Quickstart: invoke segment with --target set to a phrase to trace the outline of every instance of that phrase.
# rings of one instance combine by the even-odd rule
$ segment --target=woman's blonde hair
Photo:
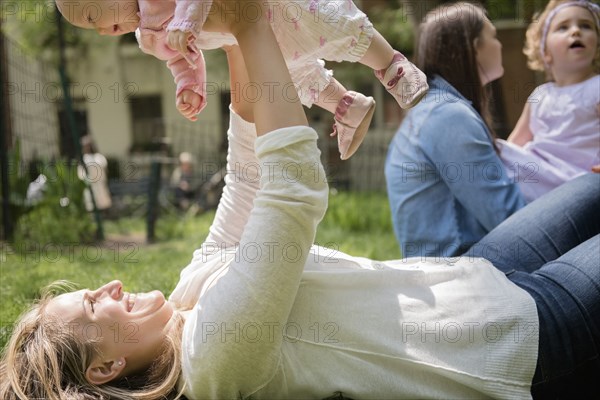
[[[533,19],[526,32],[526,41],[523,51],[528,59],[528,65],[532,70],[541,71],[545,71],[548,79],[553,79],[551,72],[546,66],[542,54],[541,48],[542,48],[543,32],[546,21],[553,10],[563,3],[573,2],[573,0],[550,0],[545,9],[540,13],[535,14]],[[596,56],[593,63],[595,73],[600,73],[600,52],[596,51]],[[597,35],[600,35],[598,24],[595,26]],[[594,13],[590,6],[585,8]],[[597,14],[594,20],[598,20]]]
[[[45,309],[49,302],[65,287],[72,289],[72,285],[62,282],[50,286],[42,291],[41,298],[32,305],[16,322],[10,339],[3,353],[0,363],[0,399],[5,400],[27,399],[70,400],[115,399],[165,399],[178,397],[175,388],[181,372],[180,350],[183,319],[178,312],[175,316],[175,326],[164,342],[160,357],[154,361],[150,368],[142,373],[115,380],[100,386],[89,383],[85,376],[85,371],[98,351],[94,342],[85,341],[56,316],[46,313]]]

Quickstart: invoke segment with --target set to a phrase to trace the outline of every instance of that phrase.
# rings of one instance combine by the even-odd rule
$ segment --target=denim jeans
[[[588,174],[563,185],[533,202],[513,215],[493,230],[467,252],[467,256],[487,258],[514,283],[528,292],[536,302],[539,319],[539,343],[538,362],[532,384],[533,397],[556,398],[565,397],[574,393],[600,393],[600,174]]]

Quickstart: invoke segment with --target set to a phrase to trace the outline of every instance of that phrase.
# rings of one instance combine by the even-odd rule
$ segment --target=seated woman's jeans
[[[565,184],[540,198],[516,213],[492,231],[467,252],[465,256],[486,258],[497,268],[505,273],[508,279],[525,290],[535,299],[539,317],[539,347],[538,362],[532,385],[533,397],[558,398],[575,393],[599,393],[600,379],[600,174],[588,174]]]

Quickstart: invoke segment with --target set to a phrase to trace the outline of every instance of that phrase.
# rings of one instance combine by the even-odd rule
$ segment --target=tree
[[[414,35],[416,24],[409,14],[407,14],[407,9],[397,1],[389,3],[375,5],[369,8],[368,14],[375,27],[390,43],[394,48],[408,54],[412,53],[414,44]]]
[[[4,33],[13,40],[17,41],[24,49],[38,57],[42,54],[58,65],[58,53],[50,50],[58,49],[59,44],[57,23],[59,16],[53,0],[3,0],[0,9]],[[65,24],[65,45],[75,50],[79,56],[84,56],[87,47],[94,42],[95,33],[77,28],[69,24]]]

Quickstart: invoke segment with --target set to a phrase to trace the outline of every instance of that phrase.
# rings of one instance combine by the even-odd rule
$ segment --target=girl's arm
[[[526,102],[522,113],[514,129],[507,139],[507,141],[515,144],[520,146],[524,146],[527,143],[533,140],[533,135],[529,127],[530,119],[530,115],[531,111],[529,102]]]

